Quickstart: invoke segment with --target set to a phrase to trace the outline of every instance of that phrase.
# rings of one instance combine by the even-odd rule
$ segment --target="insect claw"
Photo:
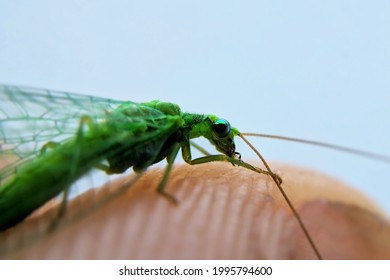
[[[49,224],[49,225],[46,230],[47,230],[47,233],[51,233],[55,231],[58,227],[60,223],[60,219],[57,218],[57,219],[52,220]]]
[[[178,205],[179,203],[179,201],[172,195],[168,193],[163,191],[159,191],[159,195],[160,193],[165,198],[171,203],[175,205]]]
[[[283,180],[282,179],[280,176],[274,173],[273,172],[272,177],[280,184],[282,184]]]

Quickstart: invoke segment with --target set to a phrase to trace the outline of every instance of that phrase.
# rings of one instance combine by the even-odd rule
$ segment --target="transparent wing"
[[[16,168],[36,155],[41,149],[44,144],[50,141],[59,143],[74,135],[79,125],[80,117],[86,115],[98,120],[104,118],[105,115],[123,102],[90,96],[32,88],[0,85],[0,180],[5,178],[14,173]]]

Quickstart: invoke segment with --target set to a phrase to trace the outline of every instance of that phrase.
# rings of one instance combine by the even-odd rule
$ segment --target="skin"
[[[270,176],[261,175],[227,163],[209,163],[197,166],[175,165],[166,188],[167,192],[176,197],[180,203],[176,206],[155,191],[162,175],[161,170],[152,168],[130,188],[102,204],[102,198],[112,197],[113,192],[132,178],[114,181],[108,186],[90,191],[71,201],[65,217],[48,235],[47,231],[59,209],[48,204],[19,225],[0,234],[0,258],[15,259],[316,259],[314,254],[297,223],[283,200]],[[390,259],[390,225],[384,214],[367,198],[336,180],[313,171],[295,167],[271,163],[271,168],[283,178],[283,186],[299,213],[324,259]],[[98,202],[98,207],[90,207]]]

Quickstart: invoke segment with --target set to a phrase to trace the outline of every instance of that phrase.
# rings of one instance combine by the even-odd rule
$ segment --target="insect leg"
[[[64,215],[66,211],[68,197],[71,186],[71,184],[64,189],[61,203],[58,211],[57,218],[53,223],[51,227],[52,230],[55,226],[56,226],[58,222]],[[93,129],[93,123],[92,119],[88,116],[84,116],[80,118],[80,120],[79,127],[76,135],[76,139],[80,144],[83,140],[83,136],[85,128],[86,127],[90,128],[88,129]],[[77,162],[77,157],[78,159],[80,152],[81,154],[81,144],[77,145],[76,144],[76,149],[75,149],[73,158],[74,158],[73,162]],[[78,166],[74,164],[71,164],[69,175],[72,178],[75,173],[76,169],[77,171]]]
[[[258,173],[263,174],[270,176],[282,184],[282,179],[276,174],[268,170],[264,170],[260,168],[254,166],[239,159],[231,157],[224,155],[210,155],[206,152],[208,155],[199,158],[193,159],[191,157],[190,140],[184,140],[181,144],[182,152],[182,156],[185,162],[191,165],[201,164],[209,162],[218,161],[220,162],[223,161],[232,163],[234,165],[240,166]],[[197,145],[193,145],[192,141],[191,144],[196,148]],[[201,153],[203,149],[201,148]]]
[[[167,157],[167,166],[164,173],[163,177],[159,184],[157,188],[157,191],[171,202],[175,204],[179,204],[176,198],[170,194],[166,192],[165,191],[164,189],[166,185],[168,179],[173,166],[174,161],[177,155],[180,148],[180,144],[175,144],[172,149],[170,153]]]
[[[206,156],[194,159],[186,163],[188,163],[192,165],[201,164],[209,162],[220,161],[218,162],[223,161],[232,163],[234,165],[240,166],[258,173],[266,175],[276,179],[280,184],[283,180],[276,174],[262,169],[240,160],[223,155],[209,155],[211,156]]]

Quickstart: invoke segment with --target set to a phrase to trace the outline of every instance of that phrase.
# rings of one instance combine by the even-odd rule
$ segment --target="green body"
[[[235,163],[237,161],[233,137],[239,134],[238,130],[230,127],[229,123],[212,115],[204,115],[183,113],[176,104],[157,101],[152,101],[147,103],[115,102],[116,106],[101,110],[107,100],[89,97],[100,103],[99,107],[100,113],[99,118],[95,118],[96,108],[93,108],[94,115],[90,116],[83,111],[77,114],[79,124],[73,135],[63,140],[54,147],[39,148],[40,152],[36,149],[27,157],[28,161],[23,162],[23,155],[15,166],[3,168],[0,172],[2,183],[0,187],[0,230],[4,230],[18,223],[43,204],[63,191],[67,190],[75,181],[95,167],[100,166],[104,162],[108,163],[104,170],[109,174],[121,173],[131,167],[137,172],[145,170],[149,166],[166,158],[172,161],[180,147],[185,161],[191,164],[202,163],[203,161],[193,162],[191,158],[190,145],[190,139],[202,136],[208,139],[216,148]],[[9,101],[16,102],[23,95],[31,94],[38,96],[34,90],[12,87],[0,86],[0,96],[3,102]],[[0,139],[3,146],[0,151],[0,155],[6,154],[7,143],[19,144],[20,140],[10,141],[13,137],[7,134],[7,121],[18,121],[7,115],[0,120]],[[81,98],[81,96],[59,93],[55,93],[52,102],[68,98]],[[21,121],[36,120],[30,115]],[[39,135],[44,135],[45,129],[43,125]],[[1,109],[8,105],[1,103]],[[62,120],[65,125],[68,120]],[[43,97],[47,93],[41,93]]]

